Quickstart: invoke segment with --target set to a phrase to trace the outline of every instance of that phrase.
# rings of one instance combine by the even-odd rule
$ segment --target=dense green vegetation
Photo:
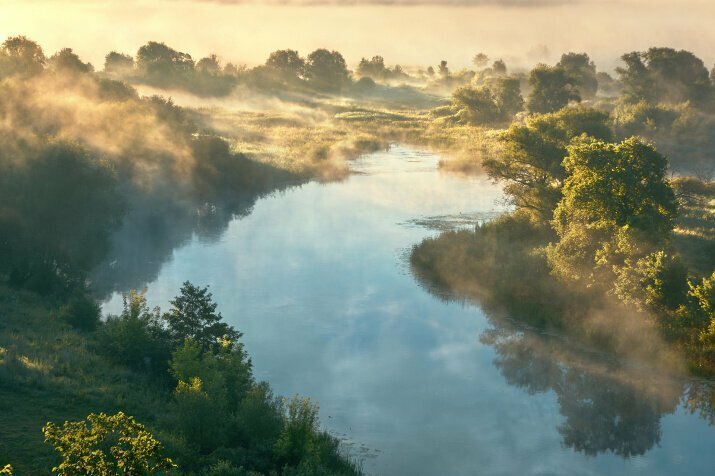
[[[340,52],[319,48],[303,58],[296,50],[278,50],[256,68],[223,64],[215,54],[198,60],[157,41],[146,43],[133,56],[110,51],[100,72],[66,47],[48,58],[38,44],[24,37],[10,37],[0,47],[0,391],[0,463],[10,462],[19,475],[54,472],[58,474],[150,474],[165,471],[197,475],[288,474],[359,474],[359,467],[341,455],[338,441],[320,430],[316,405],[306,398],[275,398],[267,382],[256,382],[238,330],[226,325],[208,290],[186,282],[166,313],[151,308],[141,292],[127,292],[122,314],[101,320],[96,298],[144,285],[176,247],[193,236],[218,237],[233,217],[247,214],[258,197],[311,179],[332,180],[348,175],[347,160],[399,141],[446,152],[445,169],[485,172],[501,185],[514,211],[471,231],[449,232],[415,246],[410,259],[416,277],[439,296],[476,299],[494,316],[507,316],[540,329],[558,329],[593,347],[654,362],[658,366],[710,376],[715,372],[715,236],[714,211],[715,84],[701,60],[690,53],[663,47],[625,54],[616,79],[598,70],[586,53],[565,53],[557,64],[520,71],[480,53],[474,59],[475,70],[451,70],[446,61],[422,70],[387,65],[381,55],[361,60],[353,75]],[[636,411],[630,406],[612,417],[626,435],[618,441],[607,440],[611,427],[589,433],[578,425],[577,413],[599,405],[562,409],[567,421],[561,429],[566,445],[590,455],[607,449],[625,456],[641,454],[659,441],[658,417],[675,409],[682,387]],[[516,330],[495,324],[496,330],[482,337],[499,353],[498,365],[507,378],[532,391],[577,392],[589,379],[574,357],[547,365],[538,346],[520,339]],[[239,97],[259,112],[184,108],[159,96],[139,95],[145,86],[209,97]],[[686,407],[713,417],[713,398],[690,387]],[[628,396],[633,387],[616,382],[616,391]]]
[[[142,293],[132,292],[126,295],[122,314],[96,323],[94,332],[77,330],[68,325],[55,309],[57,299],[41,298],[31,292],[19,292],[3,287],[0,291],[3,320],[0,329],[0,364],[2,383],[0,398],[10,411],[2,411],[0,457],[13,465],[18,474],[46,474],[55,465],[57,474],[108,474],[103,468],[115,468],[109,474],[154,474],[167,466],[168,457],[182,474],[267,474],[278,471],[284,474],[359,474],[358,468],[340,455],[337,440],[318,429],[317,405],[304,398],[281,399],[274,396],[267,383],[254,380],[251,362],[239,340],[242,334],[224,323],[208,290],[185,283],[168,313],[150,309]],[[122,435],[120,453],[109,447],[113,434]],[[126,468],[150,465],[157,470],[137,473]],[[87,422],[82,421],[88,412],[123,412],[88,416]],[[48,445],[42,445],[42,427],[49,421],[43,432]],[[145,426],[136,422],[128,413],[134,414]],[[53,456],[52,445],[60,453]],[[66,420],[78,422],[58,424]]]
[[[651,145],[635,137],[613,143],[607,114],[581,107],[564,109],[559,113],[529,116],[523,124],[515,124],[501,134],[501,154],[483,162],[491,177],[506,184],[504,190],[516,212],[470,232],[449,233],[421,244],[413,250],[412,263],[419,276],[451,291],[485,301],[541,325],[564,326],[608,340],[621,339],[625,324],[617,320],[595,331],[588,317],[605,305],[623,320],[639,320],[660,330],[661,338],[683,349],[693,371],[707,373],[715,371],[712,349],[714,259],[712,251],[712,183],[693,178],[669,181],[666,177],[667,160]],[[676,237],[701,234],[698,247],[686,246]],[[699,261],[698,267],[689,269],[684,263]],[[678,218],[679,201],[685,212]],[[635,343],[643,336],[632,336]]]
[[[142,97],[129,85],[97,75],[68,48],[47,59],[38,44],[17,36],[4,42],[0,50],[0,105],[2,148],[0,152],[0,268],[3,315],[0,331],[0,372],[3,412],[0,459],[23,474],[79,474],[158,474],[168,469],[185,474],[357,474],[360,470],[340,454],[337,440],[320,431],[315,404],[299,397],[286,401],[273,396],[268,384],[253,379],[251,363],[239,341],[241,334],[223,322],[209,291],[186,283],[167,314],[150,310],[141,293],[129,292],[123,313],[103,320],[92,295],[106,293],[96,267],[123,253],[114,237],[123,234],[139,236],[169,250],[192,233],[216,233],[235,215],[246,213],[258,197],[309,177],[255,161],[240,153],[210,129],[198,125],[200,117],[158,96]],[[151,49],[139,61],[158,76],[167,63],[149,61]],[[185,58],[172,56],[173,67],[180,68]],[[42,427],[48,444],[42,444]]]

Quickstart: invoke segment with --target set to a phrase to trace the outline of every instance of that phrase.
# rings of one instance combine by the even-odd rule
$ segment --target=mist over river
[[[257,377],[268,380],[278,394],[288,396],[299,393],[319,401],[322,426],[342,439],[346,451],[362,460],[367,474],[388,475],[555,474],[709,474],[715,462],[715,428],[682,407],[682,397],[690,382],[674,376],[659,375],[656,369],[615,362],[597,352],[585,350],[562,336],[544,335],[487,314],[478,306],[428,292],[411,274],[408,257],[412,246],[447,229],[473,226],[506,210],[500,189],[485,177],[465,177],[438,171],[439,156],[395,145],[390,150],[365,156],[352,162],[353,174],[345,181],[324,184],[313,182],[278,192],[257,201],[248,215],[233,219],[217,236],[195,236],[175,249],[152,282],[135,284],[147,288],[148,302],[166,309],[184,281],[209,287],[227,323],[241,331]],[[104,305],[105,314],[121,311],[122,297],[116,292]],[[497,345],[483,336],[498,334]]]

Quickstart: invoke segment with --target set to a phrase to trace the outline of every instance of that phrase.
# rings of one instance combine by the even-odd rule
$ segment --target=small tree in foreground
[[[115,415],[91,413],[85,421],[73,422],[66,422],[60,427],[50,422],[42,429],[46,442],[52,444],[62,457],[62,462],[51,471],[55,474],[65,476],[85,475],[90,476],[122,475],[132,476],[165,474],[176,466],[170,459],[163,456],[163,446],[145,428],[132,417],[120,412]]]
[[[179,294],[171,303],[172,307],[170,311],[164,314],[164,318],[167,324],[176,348],[188,338],[192,339],[200,345],[203,350],[207,350],[218,343],[220,339],[225,338],[233,342],[237,341],[243,334],[222,321],[222,315],[216,312],[217,304],[213,302],[212,296],[207,287],[203,288],[196,286],[187,281],[183,284]]]

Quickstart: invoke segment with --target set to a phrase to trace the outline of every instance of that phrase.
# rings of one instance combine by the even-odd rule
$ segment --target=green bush
[[[170,343],[168,335],[162,324],[158,309],[150,310],[144,294],[133,290],[123,296],[124,306],[122,313],[118,316],[109,316],[104,324],[98,330],[97,335],[100,351],[116,362],[126,365],[135,370],[149,370],[159,373],[166,371],[170,353]]]
[[[92,331],[96,329],[100,321],[101,308],[97,302],[82,294],[74,294],[67,302],[61,306],[57,312],[57,317],[70,325],[74,328],[84,331]]]

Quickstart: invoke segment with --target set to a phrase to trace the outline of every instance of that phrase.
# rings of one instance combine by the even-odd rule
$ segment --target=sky
[[[436,64],[445,59],[453,69],[468,66],[474,54],[481,51],[493,58],[504,58],[508,65],[526,67],[538,62],[554,63],[566,51],[588,52],[602,70],[612,70],[621,54],[654,46],[669,46],[691,50],[704,59],[709,68],[715,61],[715,29],[711,26],[715,13],[715,1],[691,0],[275,0],[32,0],[16,1],[0,0],[0,37],[23,34],[39,42],[49,54],[64,47],[71,47],[82,57],[101,67],[104,55],[111,50],[133,53],[148,40],[162,41],[197,58],[216,52],[224,61],[252,65],[262,63],[271,51],[284,48],[298,49],[304,55],[317,48],[324,47],[342,52],[349,64],[355,66],[362,56],[382,55],[388,64],[417,65]]]

